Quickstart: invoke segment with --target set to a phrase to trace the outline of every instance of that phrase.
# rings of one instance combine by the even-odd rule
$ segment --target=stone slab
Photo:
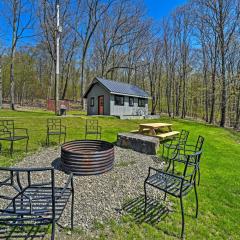
[[[147,136],[139,134],[129,133],[118,133],[117,142],[117,146],[124,148],[132,149],[133,150],[138,152],[147,154],[152,155],[156,155],[157,152],[160,144],[159,139],[151,136]]]

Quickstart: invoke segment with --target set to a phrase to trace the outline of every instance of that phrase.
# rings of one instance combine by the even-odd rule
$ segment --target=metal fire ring
[[[84,175],[82,176],[101,174],[108,171],[112,169],[114,160],[114,145],[108,142],[99,140],[77,140],[71,141],[66,143],[62,145],[61,150],[61,161],[62,167],[65,172],[71,172],[76,175]]]

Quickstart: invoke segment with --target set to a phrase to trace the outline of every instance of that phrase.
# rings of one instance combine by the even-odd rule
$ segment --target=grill
[[[114,160],[114,145],[108,142],[99,140],[78,140],[74,141],[68,142],[62,145],[61,150],[61,162],[62,168],[65,172],[70,173],[77,175],[87,176],[88,175],[95,175],[104,173],[112,169]]]

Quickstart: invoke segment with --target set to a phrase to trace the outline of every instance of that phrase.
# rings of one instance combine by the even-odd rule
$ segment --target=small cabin
[[[95,77],[84,95],[84,98],[87,99],[87,115],[100,115],[123,116],[143,116],[148,115],[148,103],[149,95],[144,91],[137,86],[120,82],[97,77]]]

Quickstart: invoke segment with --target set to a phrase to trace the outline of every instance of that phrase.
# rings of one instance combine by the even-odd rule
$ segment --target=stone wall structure
[[[159,139],[155,137],[142,135],[141,134],[127,133],[118,133],[117,142],[117,146],[124,148],[125,148],[131,149],[138,152],[147,154],[152,155],[156,155],[157,152],[160,144]]]

